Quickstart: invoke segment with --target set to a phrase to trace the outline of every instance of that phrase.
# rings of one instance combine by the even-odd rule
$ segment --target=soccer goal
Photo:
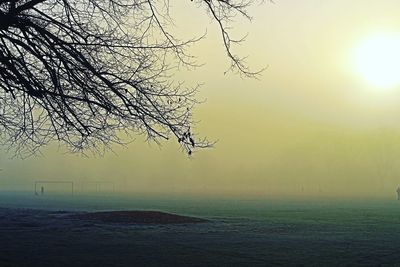
[[[35,195],[43,195],[50,192],[51,193],[70,193],[72,196],[74,193],[74,182],[72,181],[59,181],[49,180],[43,181],[45,180],[41,180],[39,181],[35,181],[34,186],[34,191]]]
[[[84,181],[86,182],[82,182],[82,191],[90,192],[94,193],[98,193],[115,192],[115,183],[111,181]]]

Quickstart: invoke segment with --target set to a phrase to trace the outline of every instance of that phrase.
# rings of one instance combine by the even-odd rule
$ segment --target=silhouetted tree
[[[191,56],[186,53],[187,46],[202,38],[180,41],[168,30],[172,24],[169,12],[170,0],[0,0],[0,127],[2,140],[21,154],[32,153],[45,144],[53,140],[64,142],[73,152],[88,149],[103,149],[113,143],[123,143],[122,133],[144,134],[150,139],[156,141],[174,136],[190,155],[193,148],[210,146],[206,139],[196,140],[191,130],[192,121],[191,110],[197,102],[194,96],[198,87],[187,88],[175,82],[172,76],[174,68],[180,65],[195,66]],[[232,52],[231,45],[242,40],[232,40],[229,31],[229,23],[237,14],[248,18],[247,9],[254,0],[192,0],[193,4],[206,10],[219,27],[227,54],[231,61],[230,69],[247,76],[257,75],[247,68],[242,59]]]

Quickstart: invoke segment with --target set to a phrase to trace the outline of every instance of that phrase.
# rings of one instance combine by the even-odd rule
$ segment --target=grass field
[[[36,197],[24,194],[9,193],[0,195],[0,266],[400,266],[400,202],[393,200],[355,200],[351,201],[315,200],[270,200],[194,199],[172,198],[157,199],[148,197],[112,196],[56,196]],[[81,210],[139,210],[157,210],[210,219],[208,223],[173,225],[130,225],[106,224],[72,220],[57,211],[62,210],[76,211]]]

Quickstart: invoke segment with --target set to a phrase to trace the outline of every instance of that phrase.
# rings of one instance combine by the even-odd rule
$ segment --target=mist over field
[[[235,24],[235,33],[251,30],[246,43],[237,49],[249,56],[248,63],[255,68],[267,67],[259,80],[243,79],[230,73],[224,74],[228,62],[219,41],[219,34],[207,16],[198,16],[198,20],[188,20],[188,16],[201,12],[187,2],[170,8],[176,20],[178,35],[186,37],[206,29],[208,34],[205,40],[193,46],[190,50],[205,65],[195,71],[180,69],[176,75],[183,80],[204,83],[198,96],[199,100],[207,100],[195,109],[195,132],[217,142],[214,148],[197,151],[190,159],[180,150],[178,144],[173,140],[158,144],[145,142],[140,136],[125,148],[115,146],[103,156],[68,155],[65,149],[54,144],[42,149],[41,155],[22,160],[15,158],[3,148],[0,155],[0,190],[32,190],[35,180],[69,180],[79,184],[95,181],[107,181],[115,183],[116,191],[156,194],[176,195],[266,197],[340,197],[392,198],[400,181],[399,162],[400,150],[399,133],[400,97],[399,90],[387,90],[374,87],[358,77],[352,68],[352,52],[365,36],[379,32],[398,31],[397,11],[400,5],[397,1],[364,2],[360,1],[302,1],[278,3],[252,7],[250,11],[254,18],[253,24],[243,22]]]
[[[3,169],[0,173],[0,187],[6,191],[33,191],[34,182],[42,180],[59,181],[74,181],[77,192],[95,192],[96,183],[100,182],[103,191],[125,192],[185,196],[198,196],[264,198],[310,197],[349,198],[393,198],[399,182],[399,146],[397,134],[392,130],[364,130],[326,125],[316,122],[304,124],[283,119],[278,121],[274,118],[270,120],[269,125],[274,124],[272,128],[266,127],[256,135],[247,139],[242,134],[240,138],[226,132],[213,149],[198,152],[190,159],[180,152],[176,144],[164,144],[161,148],[154,144],[144,144],[139,140],[131,144],[125,149],[116,148],[116,154],[109,153],[102,157],[83,157],[79,155],[69,155],[52,148],[46,149],[42,156],[21,160],[17,159],[11,160],[3,154],[1,162]],[[244,120],[239,125],[248,128],[254,127]],[[223,129],[227,130],[230,124],[226,119]],[[208,123],[212,123],[213,117],[209,117]],[[236,123],[232,123],[232,132]]]

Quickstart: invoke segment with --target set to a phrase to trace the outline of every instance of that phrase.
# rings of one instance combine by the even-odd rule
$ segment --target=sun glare
[[[356,72],[365,80],[373,86],[381,88],[392,88],[400,84],[400,35],[391,35],[387,34],[385,35],[381,34],[368,38],[360,43],[358,47],[356,48],[354,60]]]

